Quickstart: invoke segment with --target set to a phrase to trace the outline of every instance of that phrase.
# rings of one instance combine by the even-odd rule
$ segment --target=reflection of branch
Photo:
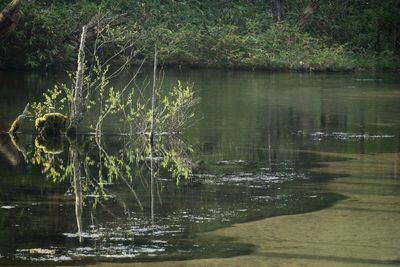
[[[15,146],[10,146],[9,142],[9,138],[5,135],[0,135],[0,151],[9,162],[14,166],[18,165],[20,161],[20,158]]]
[[[151,184],[151,189],[150,187],[151,193],[151,220],[154,225],[154,182],[155,176],[154,171],[153,152],[154,145],[152,137],[152,135],[151,134],[150,145],[150,162]]]
[[[135,191],[132,187],[122,175],[121,177],[122,179],[126,185],[127,185],[131,192],[134,196],[141,210],[143,211],[143,205],[142,205],[140,200],[137,195]]]
[[[25,161],[27,163],[29,162],[27,157],[27,153],[25,148],[24,146],[19,144],[18,138],[17,136],[13,134],[9,134],[10,138],[12,143],[18,151],[22,154]]]
[[[115,167],[116,174],[117,172],[118,177],[120,177],[128,187],[136,200],[141,210],[143,210],[143,206],[138,196],[133,188],[128,182],[127,180],[117,167],[116,169]],[[99,136],[96,136],[95,140],[99,150],[103,152],[105,157],[106,157],[110,158],[108,153],[107,152],[103,147],[101,144],[101,140]]]
[[[82,233],[82,218],[83,202],[82,189],[81,176],[80,159],[78,151],[76,147],[76,143],[74,141],[70,141],[70,155],[71,163],[73,167],[73,181],[74,185],[75,203],[75,212],[77,224],[79,240],[79,242],[83,242]]]

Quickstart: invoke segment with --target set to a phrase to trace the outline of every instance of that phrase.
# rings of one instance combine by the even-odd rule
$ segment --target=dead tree
[[[305,26],[307,23],[318,9],[322,1],[323,0],[311,0],[305,7],[302,12],[298,20],[297,25],[299,31],[302,32],[304,31]]]
[[[13,0],[1,11],[0,16],[0,38],[6,37],[8,34],[14,30],[20,19],[21,15],[21,0]]]
[[[74,134],[76,131],[78,125],[83,117],[83,86],[84,79],[85,61],[85,51],[84,53],[87,29],[86,26],[83,26],[78,56],[78,64],[76,74],[75,86],[73,94],[73,101],[71,104],[71,114],[70,123],[69,127],[67,131],[70,134]]]

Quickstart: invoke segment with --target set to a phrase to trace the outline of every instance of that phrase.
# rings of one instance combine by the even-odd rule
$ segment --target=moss
[[[37,118],[35,121],[35,126],[39,133],[46,135],[59,135],[64,132],[66,131],[66,123],[68,119],[68,117],[60,113],[48,113],[41,117]]]

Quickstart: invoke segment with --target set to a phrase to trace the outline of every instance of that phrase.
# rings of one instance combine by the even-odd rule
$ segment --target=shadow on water
[[[200,234],[234,224],[275,216],[308,212],[323,209],[345,197],[319,190],[318,184],[334,178],[328,175],[310,176],[298,163],[290,161],[253,161],[234,160],[216,161],[204,159],[194,162],[193,158],[197,148],[191,146],[178,136],[160,136],[153,149],[141,136],[130,138],[118,136],[106,136],[100,139],[92,136],[80,136],[73,140],[59,137],[47,138],[25,135],[18,138],[2,135],[1,140],[1,152],[3,156],[1,166],[4,179],[1,180],[0,198],[1,202],[0,264],[44,265],[86,263],[100,261],[150,261],[223,257],[230,257],[252,253],[255,245],[239,243],[232,239]],[[308,162],[312,156],[304,154]],[[189,180],[183,179],[189,174]]]

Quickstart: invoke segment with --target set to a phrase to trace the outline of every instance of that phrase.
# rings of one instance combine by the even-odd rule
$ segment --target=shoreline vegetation
[[[382,2],[377,0],[367,1],[311,1],[288,0],[254,1],[238,0],[226,2],[218,1],[135,1],[119,0],[52,1],[48,0],[26,1],[12,1],[19,2],[18,21],[10,33],[0,39],[0,70],[23,69],[74,69],[78,51],[80,30],[84,24],[88,27],[88,43],[101,39],[103,45],[101,57],[109,58],[125,44],[133,44],[114,57],[111,62],[118,62],[129,56],[134,58],[133,64],[151,65],[155,43],[158,47],[158,57],[160,64],[171,67],[182,68],[218,68],[283,71],[326,72],[345,72],[363,70],[400,71],[400,19],[397,15],[400,11],[400,4],[393,0]],[[10,0],[0,0],[0,11],[6,7]]]

